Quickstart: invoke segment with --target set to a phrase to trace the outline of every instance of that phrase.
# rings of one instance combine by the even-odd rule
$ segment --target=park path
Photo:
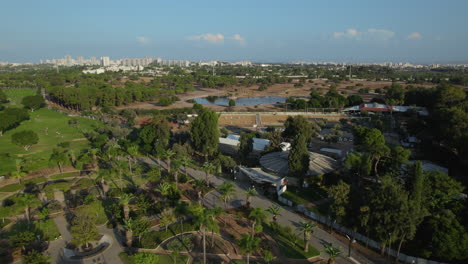
[[[342,254],[335,261],[340,264],[359,263],[363,264],[376,263],[381,263],[376,260],[371,260],[355,251],[352,250],[351,259],[345,257],[347,256],[348,245],[344,243],[319,227],[316,227],[312,236],[310,244],[321,252],[320,257],[324,259],[328,259],[328,254],[324,251],[327,244],[331,243],[335,246],[339,247]],[[260,207],[266,209],[271,206],[279,206],[283,208],[283,210],[277,218],[277,222],[284,226],[291,226],[296,233],[302,238],[302,233],[297,230],[300,222],[311,220],[297,213],[289,207],[285,207],[278,204],[259,194],[251,198],[251,207]],[[244,193],[250,186],[249,181],[241,181],[243,180],[232,181],[219,177],[210,176],[209,179],[210,183],[216,188],[225,182],[233,182],[235,186],[235,192],[237,196],[232,199],[227,205],[227,208],[234,208],[245,204],[245,197]],[[224,203],[219,199],[220,193],[216,190],[206,194],[203,200],[204,205],[208,207],[218,206],[225,208]],[[187,168],[187,173],[194,178],[205,180],[205,172],[199,171],[192,168]],[[151,158],[140,158],[140,160],[153,165],[158,164],[158,160]],[[164,161],[160,161],[160,165],[165,168],[167,167]]]
[[[105,234],[109,236],[112,240],[111,245],[107,248],[101,253],[89,258],[78,260],[74,260],[66,259],[63,255],[63,250],[68,242],[72,239],[72,235],[70,233],[68,229],[68,223],[63,215],[60,215],[54,218],[54,222],[58,228],[61,235],[61,238],[51,242],[50,243],[47,251],[51,258],[52,263],[63,264],[89,264],[110,263],[123,264],[121,260],[118,255],[123,249],[121,242],[123,238],[119,232],[115,229],[110,229],[103,225],[97,227],[100,234]]]

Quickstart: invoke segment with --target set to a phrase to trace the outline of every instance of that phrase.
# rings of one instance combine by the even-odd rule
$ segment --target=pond
[[[234,99],[236,106],[241,105],[252,105],[267,104],[284,103],[288,97],[270,96],[262,96],[260,97],[242,97]],[[228,106],[230,98],[224,97],[208,96],[210,97],[198,98],[193,99],[196,103],[203,104],[213,105]]]

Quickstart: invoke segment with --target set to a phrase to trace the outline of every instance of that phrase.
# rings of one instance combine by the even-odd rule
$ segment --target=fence
[[[330,218],[319,215],[313,212],[308,211],[303,205],[298,205],[295,209],[300,212],[318,222],[327,225],[331,224],[334,229],[351,237],[363,243],[367,244],[371,247],[375,249],[380,249],[380,243],[365,236],[345,227],[335,223],[331,223]],[[446,263],[429,260],[415,257],[404,254],[400,252],[398,259],[402,262],[420,264],[446,264]],[[390,255],[395,258],[397,255],[397,251],[390,248]],[[286,204],[293,203],[285,198],[280,197],[279,200]],[[281,201],[285,199],[288,203]]]

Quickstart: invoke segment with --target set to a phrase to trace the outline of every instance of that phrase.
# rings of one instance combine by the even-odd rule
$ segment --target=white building
[[[101,57],[101,66],[108,67],[106,66],[110,66],[110,58],[108,57]]]

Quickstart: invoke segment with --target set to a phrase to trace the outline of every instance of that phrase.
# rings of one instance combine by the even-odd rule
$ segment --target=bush
[[[195,238],[193,234],[188,234],[173,239],[167,243],[166,247],[168,250],[189,251],[189,252],[193,250],[194,246],[193,240]]]
[[[196,229],[194,225],[189,223],[183,223],[183,230],[181,223],[176,223],[178,224],[174,224],[169,227],[167,232],[165,231],[152,231],[144,234],[141,238],[140,247],[143,248],[155,248],[162,242],[170,237],[174,236],[176,234],[192,231],[195,231]]]
[[[267,90],[267,86],[265,85],[260,85],[258,89],[260,91],[262,91]]]

